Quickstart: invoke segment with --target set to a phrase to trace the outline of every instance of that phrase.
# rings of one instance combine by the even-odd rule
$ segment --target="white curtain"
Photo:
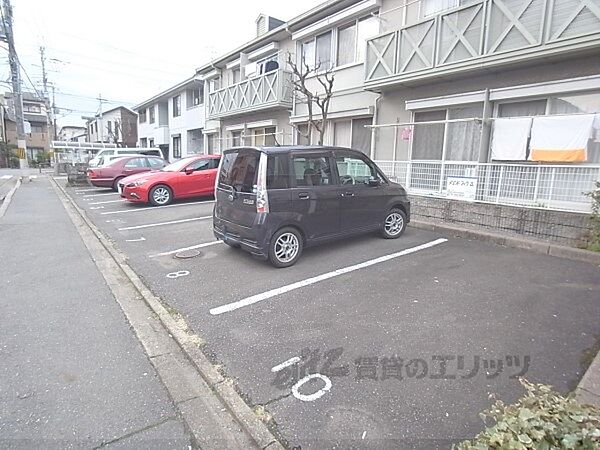
[[[351,123],[349,119],[344,121],[339,121],[334,123],[334,145],[342,147],[351,147]]]
[[[354,119],[352,123],[352,137],[351,148],[359,150],[368,155],[370,154],[371,146],[371,129],[364,126],[372,124],[372,118],[364,118],[362,119]]]
[[[445,159],[449,161],[477,161],[479,157],[480,144],[481,138],[481,125],[475,121],[470,121],[466,122],[448,122],[446,141],[446,152]],[[481,118],[483,113],[483,103],[474,105],[452,108],[448,109],[448,119]]]

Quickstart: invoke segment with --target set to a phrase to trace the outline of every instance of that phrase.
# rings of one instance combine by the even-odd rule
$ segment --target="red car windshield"
[[[164,171],[171,172],[176,172],[180,171],[186,166],[190,163],[196,159],[193,158],[187,158],[180,160],[169,165],[160,170]]]

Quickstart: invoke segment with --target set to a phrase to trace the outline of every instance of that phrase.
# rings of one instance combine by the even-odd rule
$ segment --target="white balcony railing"
[[[365,84],[370,85],[381,85],[448,73],[455,71],[476,70],[484,64],[495,65],[539,57],[544,57],[576,49],[591,48],[600,44],[600,7],[596,0],[473,0],[464,5],[444,12],[415,24],[385,33],[368,40],[365,68]]]
[[[445,161],[414,161],[376,161],[377,164],[390,179],[403,185],[410,194],[437,197],[448,197],[448,179],[454,177],[465,177],[475,181],[475,196],[474,201],[507,205],[589,213],[593,202],[588,194],[596,189],[595,182],[600,180],[600,165],[568,165],[509,164]]]
[[[256,77],[250,78],[231,86],[209,93],[208,100],[208,117],[212,119],[276,107],[291,108],[292,97],[291,73],[279,69]]]

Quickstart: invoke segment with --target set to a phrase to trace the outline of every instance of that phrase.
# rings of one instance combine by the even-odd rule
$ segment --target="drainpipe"
[[[378,115],[379,103],[382,97],[382,93],[379,93],[376,99],[375,98],[374,106],[373,125],[377,125],[378,121]],[[375,150],[375,144],[376,128],[372,127],[371,130],[371,135],[370,158],[374,160]]]
[[[490,101],[490,92],[487,88],[484,95],[484,103],[481,127],[481,137],[479,153],[479,163],[487,163],[489,160],[490,145],[491,127],[492,105]]]

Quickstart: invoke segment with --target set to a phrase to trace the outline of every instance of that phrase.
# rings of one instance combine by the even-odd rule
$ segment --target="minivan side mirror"
[[[374,187],[380,186],[381,184],[380,180],[377,178],[370,178],[368,181],[368,185]]]

